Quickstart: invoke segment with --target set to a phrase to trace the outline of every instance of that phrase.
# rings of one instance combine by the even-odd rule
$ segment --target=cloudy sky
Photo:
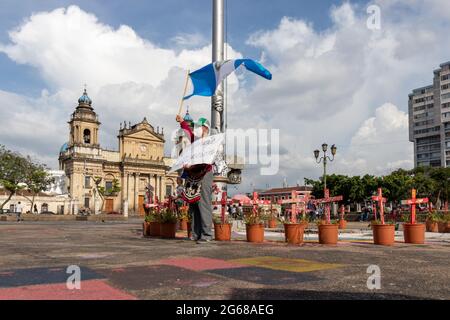
[[[412,143],[408,142],[407,97],[412,89],[432,83],[432,72],[441,63],[450,60],[450,32],[450,2],[442,0],[315,1],[281,0],[230,1],[227,6],[227,58],[246,57],[261,60],[273,74],[273,81],[267,81],[247,73],[231,77],[228,84],[228,128],[257,128],[280,129],[280,168],[277,176],[261,176],[258,167],[249,167],[244,173],[242,186],[230,191],[247,190],[251,187],[280,186],[285,178],[290,186],[303,181],[304,177],[317,178],[323,169],[315,163],[312,152],[324,142],[338,145],[338,155],[329,168],[330,173],[359,174],[383,174],[397,168],[411,168],[413,164]],[[104,148],[117,149],[117,131],[124,120],[134,123],[145,117],[155,126],[165,127],[167,133],[175,128],[174,116],[177,111],[187,69],[194,70],[210,62],[211,52],[211,0],[128,1],[2,0],[0,4],[0,145],[31,155],[56,169],[59,147],[68,140],[68,120],[85,83],[101,122],[100,141]],[[194,118],[210,114],[208,98],[195,97],[188,102]],[[381,28],[377,30],[367,28],[368,6],[374,4],[381,9]]]

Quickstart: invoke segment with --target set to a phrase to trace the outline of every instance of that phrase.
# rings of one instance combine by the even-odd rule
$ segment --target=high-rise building
[[[415,89],[409,95],[408,107],[409,113],[409,140],[414,143],[414,159],[415,167],[421,166],[444,167],[450,166],[450,61],[440,65],[440,68],[434,71],[433,85],[428,86]]]

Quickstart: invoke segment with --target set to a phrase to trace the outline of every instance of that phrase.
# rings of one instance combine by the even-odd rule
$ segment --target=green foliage
[[[369,175],[359,176],[331,175],[327,175],[327,187],[330,191],[331,196],[338,195],[342,195],[345,202],[360,203],[371,198],[369,197],[376,193],[378,187],[383,188],[383,195],[390,201],[399,204],[401,200],[411,198],[411,188],[417,189],[417,197],[428,197],[434,204],[438,199],[442,202],[450,201],[450,168],[419,167],[411,170],[398,169],[385,176],[377,177]],[[323,198],[323,178],[316,180],[305,178],[305,184],[313,187],[312,195],[318,198]]]
[[[254,224],[264,224],[265,221],[267,221],[268,216],[265,214],[259,212],[255,214],[253,212],[244,216],[244,222],[251,225]]]
[[[32,194],[36,194],[40,192],[48,189],[54,181],[54,178],[50,176],[50,174],[46,171],[46,167],[44,165],[30,162],[25,171],[25,179],[26,187]]]
[[[106,187],[102,186],[98,186],[97,188],[101,196],[110,196],[115,195],[119,192],[121,191],[121,187],[120,187],[118,179],[114,179],[113,182],[112,188],[110,189],[106,189]],[[98,178],[96,177],[94,181],[95,181],[96,185],[99,185],[102,179],[103,178]]]
[[[163,209],[160,214],[160,222],[163,223],[175,223],[178,221],[178,217],[175,211],[174,211],[170,209]]]
[[[222,216],[220,215],[215,215],[214,214],[213,219],[214,224],[231,224],[232,222],[231,217],[230,219],[229,215],[225,215],[225,218],[223,223],[222,220]]]
[[[30,164],[30,160],[23,157],[19,154],[6,149],[4,146],[0,146],[0,183],[8,192],[14,193],[19,190],[24,188],[24,184],[26,179],[26,173],[27,169]]]
[[[4,146],[0,145],[0,184],[5,190],[9,192],[9,196],[4,202],[0,204],[0,210],[4,206],[17,191],[24,189],[29,190],[33,195],[32,199],[29,199],[33,206],[34,196],[39,192],[47,190],[53,181],[47,172],[45,166],[34,162],[28,157],[24,157],[17,153],[6,149]]]
[[[439,222],[443,220],[444,215],[436,211],[433,211],[427,215],[427,220],[431,222]]]
[[[320,219],[316,222],[317,226],[328,224],[326,220],[322,220]],[[331,224],[335,225],[339,223],[339,221],[337,220],[332,219],[331,221],[330,219],[330,224]]]
[[[152,211],[151,213],[146,215],[145,218],[145,222],[161,222],[161,215],[156,212],[157,211]]]
[[[382,224],[381,220],[374,220],[370,222],[372,223],[370,224],[375,225],[382,225]],[[385,220],[385,225],[395,225],[396,222],[392,220]]]

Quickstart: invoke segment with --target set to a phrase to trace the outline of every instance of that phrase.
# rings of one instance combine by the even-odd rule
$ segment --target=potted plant
[[[143,236],[146,237],[150,235],[150,219],[151,219],[149,215],[146,215],[143,223]]]
[[[411,209],[410,211],[410,215],[406,215],[405,217],[409,217],[408,222],[403,223],[404,239],[405,243],[420,244],[424,244],[425,240],[425,224],[417,223],[416,218],[416,205],[422,203],[428,203],[428,198],[421,198],[423,199],[416,198],[416,190],[412,188],[411,199],[406,200],[402,200],[402,204],[410,205]]]
[[[438,232],[443,233],[449,233],[450,231],[450,215],[443,215],[439,218],[438,225]]]
[[[373,238],[374,244],[379,245],[383,245],[390,246],[394,244],[395,242],[395,223],[394,221],[390,221],[386,223],[385,223],[380,220],[373,220],[371,224],[372,229],[373,233]]]
[[[404,214],[406,215],[402,215],[403,225],[404,241],[405,243],[418,244],[424,244],[425,236],[425,224],[424,224],[413,222],[410,214]]]
[[[215,240],[218,241],[230,241],[231,239],[231,234],[232,224],[228,217],[229,216],[217,216],[217,214],[214,218],[214,230]]]
[[[172,239],[176,237],[176,230],[177,222],[178,218],[176,212],[169,208],[166,208],[161,211],[160,237],[164,238],[168,238]]]
[[[338,221],[334,220],[326,219],[328,220],[320,220],[318,223],[319,244],[332,245],[336,245],[338,241]]]
[[[189,214],[189,207],[187,206],[181,206],[179,209],[178,214],[179,230],[186,231],[188,230]]]
[[[301,221],[291,222],[293,221],[287,221],[284,223],[285,233],[285,241],[290,244],[299,244],[303,243],[305,224]]]
[[[268,217],[268,228],[272,229],[277,228],[278,224],[278,220],[276,214],[276,210],[274,209],[270,211]]]
[[[291,221],[286,220],[284,224],[285,234],[285,241],[290,244],[299,244],[303,243],[304,231],[304,230],[308,225],[308,223],[306,215],[304,211],[303,212],[303,213],[300,217],[296,214],[293,216]]]
[[[247,240],[248,242],[252,242],[259,243],[264,241],[264,218],[260,216],[259,212],[250,212],[252,213],[245,215],[244,219],[246,226],[246,232]]]
[[[439,213],[435,211],[432,212],[431,212],[427,215],[426,224],[426,231],[429,232],[439,232],[439,224],[441,220],[441,217]]]
[[[146,220],[147,220],[149,224],[149,228],[148,235],[153,237],[157,237],[160,236],[160,228],[161,216],[157,211],[153,209],[154,210],[150,210],[149,214],[146,216]]]

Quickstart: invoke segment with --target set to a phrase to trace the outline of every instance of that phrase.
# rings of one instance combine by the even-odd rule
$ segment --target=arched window
[[[83,132],[83,137],[85,145],[86,144],[90,144],[91,142],[91,133],[89,129],[85,129]]]
[[[48,204],[44,203],[43,203],[41,207],[41,214],[43,212],[47,212],[48,210]]]

